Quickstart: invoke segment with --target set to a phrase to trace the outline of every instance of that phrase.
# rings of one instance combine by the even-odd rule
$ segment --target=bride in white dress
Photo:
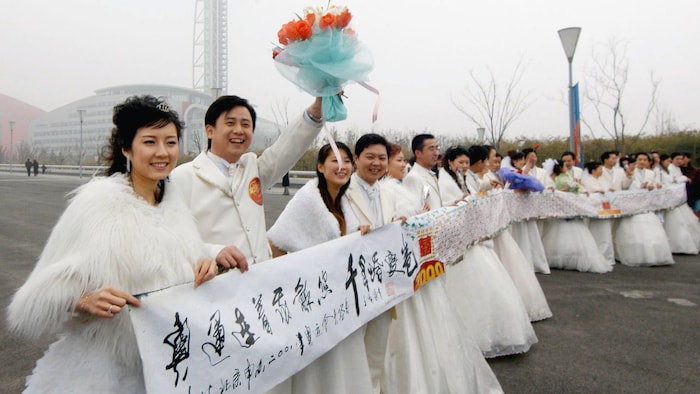
[[[611,262],[605,259],[598,247],[591,233],[582,219],[549,219],[545,225],[542,240],[550,267],[562,269],[575,270],[582,272],[604,273],[612,271],[613,267]],[[569,176],[563,171],[563,165],[561,161],[555,159],[553,163],[551,177],[554,181],[556,188],[555,193],[567,192],[578,193],[580,188],[580,184],[570,180]]]
[[[352,153],[344,143],[336,142],[343,162],[339,164],[329,144],[320,149],[317,162],[317,178],[310,181],[296,192],[267,234],[275,257],[290,252],[301,250],[339,237],[358,230],[359,222],[351,215],[343,214],[352,210],[344,197],[353,171]],[[351,334],[332,349],[297,373],[268,392],[276,394],[299,393],[371,393],[373,388],[364,340],[366,324]]]
[[[700,248],[700,223],[697,217],[687,204],[683,204],[679,206],[668,210],[665,212],[664,228],[668,237],[670,246],[672,253],[697,255]],[[671,185],[684,184],[690,180],[682,174],[680,168],[683,155],[679,153],[674,153],[671,158],[672,162],[668,166],[668,173],[661,169],[660,179],[664,184]]]
[[[550,274],[550,268],[547,261],[536,218],[512,223],[510,230],[512,236],[533,268],[534,272],[545,274]],[[510,161],[515,169],[524,174],[531,176],[541,181],[541,177],[537,177],[542,170],[534,166],[536,163],[536,153],[529,152],[530,161],[535,163],[525,167],[527,158],[524,152],[515,152],[510,160],[504,159],[503,163],[507,166]],[[529,173],[523,173],[523,169]]]
[[[382,394],[465,393],[497,393],[502,392],[500,385],[481,353],[480,349],[469,335],[465,335],[465,330],[457,317],[457,313],[445,290],[445,274],[428,282],[410,298],[396,306],[396,319],[391,322],[385,367],[382,385]],[[407,217],[428,209],[420,206],[421,197],[409,198],[412,194],[402,185],[405,165],[400,146],[392,144],[388,169],[388,176],[382,181],[387,188],[407,200],[401,206],[406,210],[401,213]]]
[[[446,276],[447,292],[462,322],[487,358],[527,352],[537,340],[522,298],[505,268],[494,251],[492,241],[484,241],[468,247],[461,261],[447,268]],[[488,157],[488,151],[482,146],[472,146],[467,150],[471,164],[466,179],[468,189],[477,192],[483,189],[475,172],[481,172]],[[443,168],[449,176],[445,177],[456,186],[458,182],[454,177],[458,173],[450,168],[465,152],[459,148],[445,151]],[[454,201],[454,195],[450,195],[441,187],[440,191],[443,202]]]
[[[552,313],[549,307],[542,289],[531,266],[515,241],[510,234],[510,230],[506,229],[493,238],[494,251],[510,276],[523,301],[531,322],[539,321],[551,317]],[[504,184],[496,175],[500,167],[500,161],[497,155],[496,149],[490,146],[485,146],[489,151],[488,165],[478,175],[482,184],[495,190],[500,190]]]
[[[612,237],[612,230],[614,219],[590,219],[588,223],[588,227],[597,245],[599,250],[611,265],[615,265],[614,253],[614,249]],[[593,161],[586,164],[586,172],[582,179],[583,186],[590,194],[590,198],[600,204],[601,209],[606,209],[604,202],[608,200],[607,193],[608,192],[605,188],[605,182],[602,178],[603,170],[603,163]]]
[[[616,259],[626,266],[643,266],[666,265],[674,264],[669,243],[661,221],[653,212],[649,212],[622,218],[615,231],[614,244]],[[632,182],[629,190],[642,189],[653,190],[656,186],[654,172],[648,169],[650,161],[649,154],[639,152],[636,156],[635,168],[632,174]]]

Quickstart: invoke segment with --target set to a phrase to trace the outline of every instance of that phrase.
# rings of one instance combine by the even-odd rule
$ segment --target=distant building
[[[25,162],[26,157],[22,158],[17,157],[19,145],[27,138],[29,124],[35,119],[45,113],[43,110],[29,104],[8,96],[0,94],[0,150],[2,153],[3,162],[9,162],[10,150],[10,144],[12,143],[14,147],[14,163]],[[11,129],[10,122],[14,122]]]
[[[181,154],[195,154],[207,148],[207,140],[204,125],[204,114],[212,100],[212,96],[193,89],[162,85],[138,85],[125,85],[95,90],[95,95],[71,103],[36,117],[29,127],[29,135],[34,148],[56,153],[61,152],[67,156],[77,157],[80,150],[81,127],[79,109],[82,110],[82,135],[84,162],[96,161],[101,148],[106,144],[113,126],[112,119],[114,106],[122,102],[129,96],[147,94],[163,98],[180,116],[185,123],[181,144]],[[261,150],[268,146],[277,138],[278,129],[275,123],[262,119],[258,119],[251,150]]]

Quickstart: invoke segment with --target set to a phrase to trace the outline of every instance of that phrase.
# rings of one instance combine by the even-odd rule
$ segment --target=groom
[[[267,242],[263,201],[263,192],[289,171],[310,146],[323,125],[321,99],[317,98],[280,136],[259,158],[255,153],[247,151],[252,141],[256,123],[256,112],[247,100],[236,96],[227,95],[219,98],[211,104],[205,115],[205,127],[209,143],[208,150],[199,154],[193,161],[181,165],[174,169],[171,176],[173,186],[184,198],[196,220],[199,232],[210,256],[215,257],[218,265],[226,269],[234,267],[246,272],[249,264],[254,264],[273,258]]]

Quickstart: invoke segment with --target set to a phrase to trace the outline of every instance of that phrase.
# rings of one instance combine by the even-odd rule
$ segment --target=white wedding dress
[[[510,228],[511,234],[525,256],[528,262],[532,265],[534,272],[545,274],[550,274],[550,268],[546,256],[544,248],[536,220],[528,220],[519,222],[513,222]]]
[[[641,266],[670,265],[674,263],[666,233],[660,220],[655,213],[651,212],[621,218],[614,233],[614,246],[616,258],[621,263],[628,266]],[[641,184],[654,181],[654,175],[652,171],[635,169],[634,179],[629,189],[639,189]]]
[[[543,291],[532,268],[528,262],[520,249],[507,230],[502,232],[494,238],[494,250],[513,282],[521,297],[531,322],[539,321],[551,317],[552,313],[549,307]]]
[[[538,341],[521,297],[509,275],[493,250],[491,240],[469,247],[460,262],[448,267],[446,273],[447,290],[450,302],[454,305],[462,324],[478,345],[485,357],[489,358],[526,352]]]
[[[355,331],[322,356],[267,392],[268,394],[317,393],[337,393],[342,394],[371,393],[373,388],[364,339],[366,328],[366,324]],[[294,252],[337,238],[341,236],[339,224],[323,203],[318,187],[318,179],[313,179],[296,192],[267,234],[268,238],[272,244],[285,251]],[[341,203],[347,222],[347,230],[356,229],[359,224],[353,216],[347,214],[351,209],[345,198]],[[313,226],[313,231],[309,231],[309,226]]]
[[[574,270],[582,272],[605,273],[614,270],[611,262],[605,258],[598,248],[594,238],[582,219],[550,219],[545,225],[542,239],[549,264],[551,268]]]
[[[697,217],[686,203],[666,211],[663,225],[667,235],[672,253],[695,255],[700,248],[700,222]]]
[[[467,393],[502,393],[501,387],[477,345],[456,318],[457,312],[445,289],[445,274],[428,282],[412,297],[396,306],[396,319],[391,323],[381,394]]]
[[[446,275],[444,274],[424,284],[412,297],[395,306],[396,317],[391,323],[381,387],[381,394],[467,393],[503,393],[499,383],[474,340],[469,336],[457,316],[457,311],[450,299],[445,288]],[[422,208],[411,196],[398,179],[389,179],[384,181],[398,197],[409,200],[403,207],[405,216],[411,216]]]

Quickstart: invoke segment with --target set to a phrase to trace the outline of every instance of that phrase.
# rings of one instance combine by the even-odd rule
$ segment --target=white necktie
[[[374,227],[378,227],[382,223],[381,217],[379,211],[379,204],[378,191],[376,185],[370,186],[367,190],[368,195],[370,204],[370,208],[372,212],[373,217],[373,221],[375,225]]]

